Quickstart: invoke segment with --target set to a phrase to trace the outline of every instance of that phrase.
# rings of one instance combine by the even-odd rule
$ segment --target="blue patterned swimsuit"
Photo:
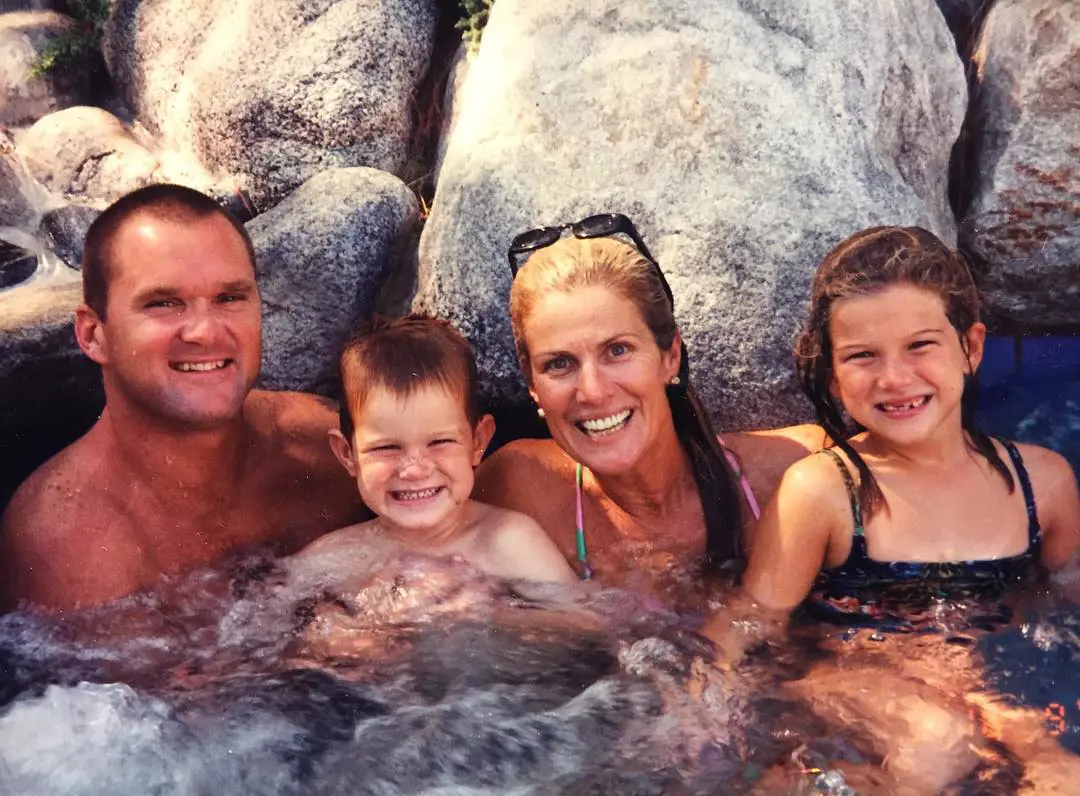
[[[869,557],[857,490],[848,467],[835,451],[828,449],[819,452],[831,457],[841,473],[848,491],[854,524],[851,552],[842,565],[822,570],[804,607],[813,618],[846,624],[871,626],[900,631],[918,630],[927,612],[947,597],[950,601],[1001,596],[1007,586],[1028,579],[1036,569],[1041,554],[1041,534],[1030,479],[1019,452],[1013,443],[1002,441],[1015,469],[1025,502],[1028,524],[1028,548],[1020,554],[1004,558],[953,562],[881,562]]]

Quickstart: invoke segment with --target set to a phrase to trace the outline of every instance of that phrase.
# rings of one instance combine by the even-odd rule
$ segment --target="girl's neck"
[[[901,467],[925,470],[946,469],[957,466],[970,458],[972,452],[970,439],[966,431],[958,426],[943,430],[925,439],[909,444],[897,444],[869,431],[865,437],[862,446],[866,455],[874,458],[891,462]]]

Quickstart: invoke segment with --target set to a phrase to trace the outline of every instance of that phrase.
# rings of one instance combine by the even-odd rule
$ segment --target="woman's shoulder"
[[[534,515],[534,512],[521,508],[523,504],[550,497],[550,490],[560,485],[572,490],[574,483],[574,462],[554,441],[545,439],[521,439],[505,444],[484,460],[478,469],[474,497],[480,501]]]
[[[720,434],[720,443],[734,454],[742,471],[746,476],[759,502],[763,504],[768,501],[787,469],[804,458],[822,448],[828,438],[820,425],[804,424],[768,430]]]

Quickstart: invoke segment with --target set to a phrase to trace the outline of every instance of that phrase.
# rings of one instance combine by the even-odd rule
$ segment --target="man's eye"
[[[233,303],[245,301],[248,297],[243,294],[226,294],[219,297],[219,302],[224,303]]]
[[[148,309],[171,309],[179,307],[180,303],[176,300],[172,299],[156,299],[146,303],[145,307]]]

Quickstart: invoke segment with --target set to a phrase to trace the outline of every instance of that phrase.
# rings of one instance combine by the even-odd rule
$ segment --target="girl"
[[[840,243],[822,262],[813,280],[808,320],[797,346],[799,380],[834,446],[799,461],[787,471],[759,524],[744,581],[749,596],[765,607],[790,611],[814,591],[810,606],[859,618],[886,619],[891,596],[931,595],[947,590],[1000,586],[1024,577],[1038,562],[1052,572],[1070,565],[1080,543],[1080,499],[1074,474],[1064,458],[1044,448],[992,439],[973,427],[972,381],[983,354],[986,329],[979,319],[978,294],[965,262],[932,234],[920,228],[879,227],[863,231]]]

